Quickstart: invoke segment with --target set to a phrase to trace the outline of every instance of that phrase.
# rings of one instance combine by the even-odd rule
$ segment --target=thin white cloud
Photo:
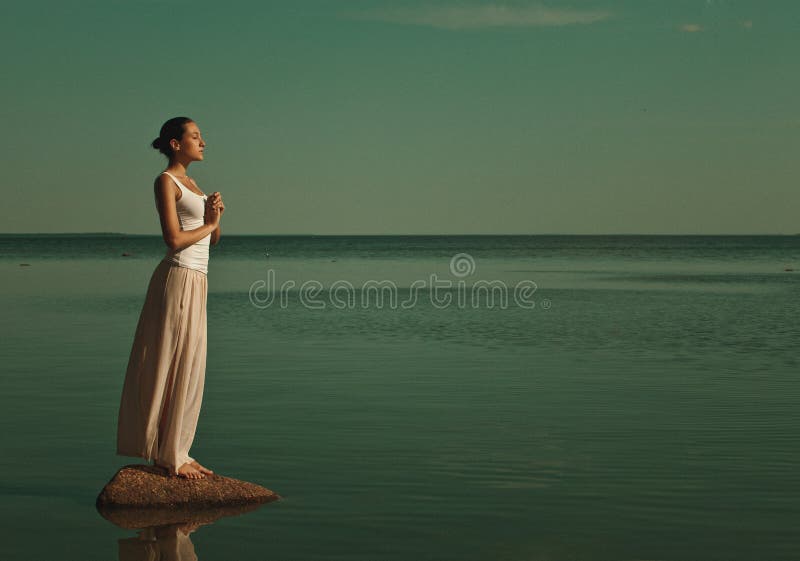
[[[679,29],[680,31],[690,33],[696,33],[704,31],[704,27],[702,25],[694,23],[687,23],[680,26]]]
[[[448,29],[469,29],[495,27],[531,27],[562,26],[578,24],[589,24],[603,21],[611,17],[611,12],[599,10],[581,10],[565,8],[551,8],[540,5],[524,6],[511,6],[496,4],[487,5],[458,5],[422,6],[415,8],[390,8],[351,14],[352,19],[387,22],[400,24],[426,26]]]

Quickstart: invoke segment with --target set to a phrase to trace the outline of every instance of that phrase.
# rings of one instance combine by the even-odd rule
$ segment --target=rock
[[[223,517],[242,515],[260,508],[263,504],[250,504],[250,505],[223,507],[211,509],[173,508],[124,508],[98,507],[98,512],[107,520],[124,529],[161,528],[172,525],[191,525],[198,526],[210,524]]]
[[[122,509],[197,510],[256,505],[280,499],[278,494],[257,484],[226,477],[217,474],[209,475],[202,479],[192,480],[168,474],[160,468],[147,465],[127,465],[120,469],[103,489],[97,498],[96,503],[98,510],[103,511]]]

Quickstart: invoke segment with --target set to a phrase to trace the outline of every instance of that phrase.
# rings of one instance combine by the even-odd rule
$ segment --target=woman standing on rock
[[[137,326],[124,382],[118,419],[117,454],[145,458],[164,468],[171,474],[193,479],[203,478],[212,472],[189,456],[201,406],[205,375],[207,343],[206,307],[209,246],[218,242],[221,234],[220,220],[225,208],[219,191],[206,196],[187,174],[188,166],[195,161],[202,161],[205,144],[197,124],[189,118],[177,117],[167,121],[151,145],[169,159],[168,167],[155,179],[155,199],[167,252],[152,274]]]

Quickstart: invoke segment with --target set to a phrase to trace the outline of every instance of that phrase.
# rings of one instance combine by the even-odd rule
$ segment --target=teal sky
[[[222,232],[239,234],[674,233],[800,233],[798,177],[800,3],[787,1],[663,0],[540,2],[241,1],[124,0],[11,0],[0,7],[0,44],[3,54],[1,162],[5,219],[1,232],[97,232],[160,233],[151,187],[165,160],[148,146],[165,119],[182,114],[196,119],[208,144],[205,161],[189,169],[205,192],[222,191],[227,207]]]

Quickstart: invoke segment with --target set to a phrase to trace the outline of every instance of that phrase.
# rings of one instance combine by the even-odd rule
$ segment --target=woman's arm
[[[212,245],[216,245],[218,242],[221,236],[221,226],[217,224],[217,228],[213,231],[211,235],[210,242]]]
[[[159,214],[163,238],[167,246],[173,250],[181,250],[194,244],[215,231],[219,225],[219,213],[212,213],[206,216],[204,225],[192,230],[181,231],[176,208],[175,193],[175,185],[166,174],[162,174],[156,180],[154,185],[156,204]]]

